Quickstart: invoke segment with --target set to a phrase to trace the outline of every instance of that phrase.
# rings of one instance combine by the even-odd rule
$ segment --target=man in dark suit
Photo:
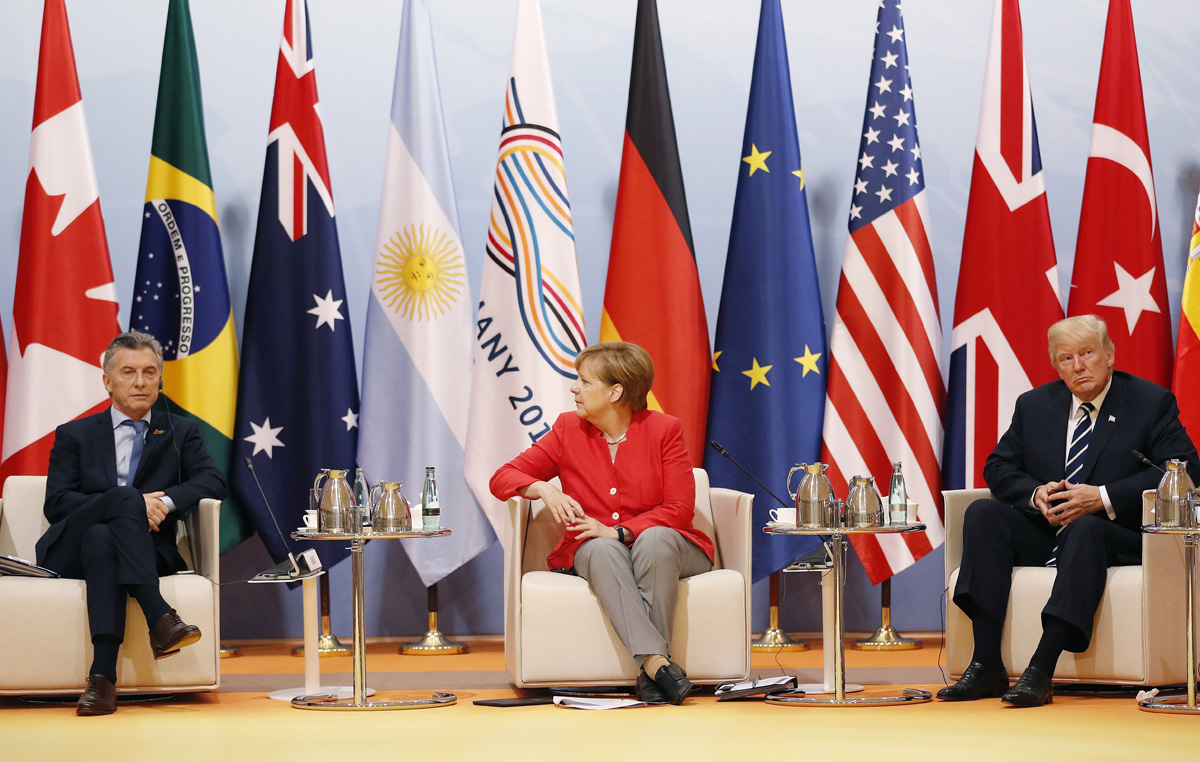
[[[176,415],[151,415],[161,387],[162,348],[149,334],[131,331],[115,338],[103,356],[103,382],[113,402],[109,410],[57,427],[49,464],[44,512],[51,525],[36,545],[38,563],[66,577],[85,580],[88,615],[94,654],[86,690],[76,706],[79,715],[111,714],[116,708],[116,667],[119,648],[124,638],[127,597],[134,597],[145,615],[155,659],[164,658],[201,639],[199,628],[184,623],[159,593],[159,577],[187,569],[176,547],[176,524],[204,498],[222,499],[227,491],[225,480],[204,446],[195,423]]]
[[[1054,668],[1062,651],[1081,652],[1087,650],[1109,566],[1141,564],[1142,491],[1155,488],[1162,474],[1131,453],[1136,449],[1157,465],[1169,459],[1187,459],[1193,479],[1197,474],[1197,452],[1179,420],[1175,396],[1160,386],[1114,369],[1115,351],[1104,322],[1090,314],[1057,322],[1048,331],[1050,359],[1061,379],[1028,391],[1018,398],[1011,424],[985,463],[984,477],[996,500],[980,500],[970,505],[964,519],[963,560],[952,600],[971,618],[974,641],[973,659],[958,682],[939,691],[940,700],[968,700],[996,697],[1016,706],[1039,706],[1052,701]],[[1042,613],[1042,635],[1033,657],[1017,683],[1010,689],[999,646],[1014,566],[1057,565],[1052,593]]]

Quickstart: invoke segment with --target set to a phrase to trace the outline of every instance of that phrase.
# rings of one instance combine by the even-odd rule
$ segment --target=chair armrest
[[[945,575],[944,586],[949,587],[950,574],[961,565],[963,523],[966,510],[974,501],[981,499],[994,499],[989,489],[972,489],[970,490],[943,490],[945,535],[944,550]]]
[[[220,549],[220,531],[219,526],[221,503],[214,499],[203,499],[185,519],[188,537],[196,573],[209,579],[217,585],[220,581],[219,563]]]

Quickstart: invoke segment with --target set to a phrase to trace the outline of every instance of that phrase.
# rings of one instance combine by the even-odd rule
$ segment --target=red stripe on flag
[[[293,226],[292,236],[294,241],[303,236],[306,232],[305,206],[306,202],[306,180],[305,169],[297,153],[293,153],[293,216],[292,220]]]
[[[904,228],[924,272],[926,288],[929,292],[936,310],[940,314],[939,298],[936,285],[936,278],[934,261],[925,225],[914,200],[897,206],[893,211],[899,221]]]
[[[1013,176],[1019,179],[1025,177],[1023,164],[1024,152],[1024,65],[1022,36],[1018,0],[1003,0],[1001,42],[1004,51],[1001,55],[1000,119],[1000,145],[1001,153]]]

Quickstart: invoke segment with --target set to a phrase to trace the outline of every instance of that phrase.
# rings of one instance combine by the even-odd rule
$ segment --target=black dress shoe
[[[643,671],[639,671],[636,686],[636,696],[638,700],[648,704],[664,704],[669,703],[658,684]]]
[[[1002,696],[1003,701],[1018,707],[1035,707],[1053,702],[1053,687],[1052,678],[1037,666],[1029,665],[1013,687]]]
[[[939,700],[962,701],[1001,697],[1008,689],[1008,675],[1004,669],[991,669],[978,662],[971,662],[957,682],[938,691],[936,695]]]
[[[155,660],[176,654],[183,647],[193,644],[200,640],[201,633],[198,627],[184,623],[180,618],[175,610],[171,609],[168,613],[164,614],[154,626],[149,630],[149,638]]]
[[[666,700],[675,705],[681,704],[687,696],[695,687],[693,683],[686,679],[686,673],[680,666],[673,662],[669,662],[664,666],[659,668],[653,680],[657,684]]]
[[[93,674],[87,680],[87,688],[77,701],[76,714],[80,716],[92,716],[112,714],[117,710],[116,688],[115,684],[102,674]]]

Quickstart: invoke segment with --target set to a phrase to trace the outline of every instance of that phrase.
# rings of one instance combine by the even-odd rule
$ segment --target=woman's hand
[[[553,484],[545,481],[539,481],[530,485],[520,493],[528,499],[541,499],[549,510],[557,523],[567,525],[586,518],[586,514],[581,506],[576,500],[565,494]]]
[[[593,518],[585,517],[566,527],[567,531],[578,532],[576,539],[581,540],[595,538],[602,538],[619,539],[615,528],[604,524]]]

